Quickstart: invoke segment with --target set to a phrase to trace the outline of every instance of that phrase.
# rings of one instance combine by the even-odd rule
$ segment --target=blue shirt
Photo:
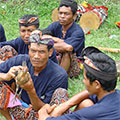
[[[53,23],[46,28],[48,29],[52,32],[54,37],[57,37],[61,39],[64,39],[64,42],[72,46],[74,50],[72,51],[75,52],[76,52],[77,56],[80,56],[81,52],[84,47],[85,43],[85,38],[84,33],[82,29],[79,25],[74,22],[73,23],[72,25],[66,32],[65,38],[63,38],[62,27],[62,26],[59,22],[55,22]]]
[[[0,43],[0,47],[2,47],[6,45],[9,45],[13,47],[18,53],[19,54],[28,54],[29,51],[28,46],[28,45],[24,43],[24,41],[20,38],[22,37],[19,37],[14,40],[3,42]],[[53,52],[51,57],[48,57],[56,63],[57,63],[56,53],[54,48],[53,47]]]
[[[50,102],[52,95],[55,90],[60,87],[63,88],[67,89],[68,85],[68,76],[65,70],[57,64],[52,61],[53,60],[48,59],[48,62],[46,67],[40,72],[38,76],[35,76],[34,74],[34,70],[29,58],[30,57],[26,54],[22,55],[19,55],[11,58],[4,62],[0,64],[0,73],[7,73],[12,66],[15,66],[22,65],[22,61],[26,61],[28,69],[34,84],[34,86],[38,96],[43,102],[48,103]],[[30,101],[28,95],[25,90],[23,90],[21,95],[22,100],[28,104],[30,104]],[[14,82],[13,81],[12,79],[11,81],[6,83],[10,84],[10,82]]]
[[[4,29],[2,25],[0,23],[0,42],[6,41],[6,39]]]
[[[86,108],[84,108],[75,112],[70,113],[72,114],[67,114],[59,117],[53,118],[51,117],[50,119],[50,117],[45,120],[120,120],[120,90],[116,90],[115,92],[105,96],[99,101],[98,100],[96,97],[96,95],[90,97],[95,103],[94,105]]]

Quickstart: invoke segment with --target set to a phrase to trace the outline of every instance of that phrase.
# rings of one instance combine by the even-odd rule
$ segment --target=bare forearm
[[[72,97],[66,102],[69,108],[70,107],[74,106],[82,102],[83,100],[88,98],[89,96],[89,94],[87,90],[84,90],[80,92]]]
[[[0,73],[0,81],[2,81],[6,80],[6,73]]]
[[[35,89],[30,90],[32,91],[27,92],[28,94],[32,105],[35,110],[38,111],[45,103],[42,102],[37,95]]]
[[[73,51],[73,47],[72,46],[65,43],[66,42],[62,42],[60,43],[55,43],[54,46],[55,50],[59,52],[72,52]]]

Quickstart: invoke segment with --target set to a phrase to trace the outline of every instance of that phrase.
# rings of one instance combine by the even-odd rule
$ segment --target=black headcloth
[[[106,81],[109,81],[115,79],[117,76],[117,71],[115,61],[111,58],[96,48],[91,46],[92,47],[89,47],[85,48],[82,52],[81,58],[83,58],[83,62],[85,69],[98,78],[102,79]],[[104,66],[101,65],[101,62],[105,62],[109,63],[106,67],[106,69],[109,69],[112,68],[113,69],[112,71],[114,72],[108,72],[110,70],[107,70],[107,71],[107,73],[105,69],[104,71]],[[92,56],[94,56],[92,55],[99,56],[99,59],[97,63],[92,60],[91,57]],[[89,58],[91,62],[90,64],[90,62],[88,63],[85,62],[87,56],[88,60]],[[104,56],[104,60],[102,60],[102,56]],[[93,67],[91,67],[91,64],[92,63],[93,65],[92,66],[95,66]],[[96,69],[94,69],[94,67],[98,68]],[[102,70],[101,68],[102,66]]]

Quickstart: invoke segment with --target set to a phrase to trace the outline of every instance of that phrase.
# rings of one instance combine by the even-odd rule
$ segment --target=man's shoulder
[[[61,27],[62,27],[60,23],[58,22],[60,21],[58,21],[51,23],[47,28],[49,29],[54,28],[55,29]]]
[[[74,22],[73,23],[72,28],[74,29],[81,30],[82,30],[82,29],[79,24],[78,24]]]
[[[0,30],[4,28],[3,27],[1,23],[0,26]]]
[[[18,60],[18,62],[21,61],[28,61],[29,59],[29,55],[25,54],[20,54],[14,57],[13,57],[9,59],[14,61],[15,59],[17,63]]]

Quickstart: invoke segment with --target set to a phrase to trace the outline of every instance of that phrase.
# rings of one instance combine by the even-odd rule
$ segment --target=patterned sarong
[[[18,55],[17,51],[12,47],[10,45],[6,45],[1,48],[0,49],[0,60],[5,61],[12,57],[16,56],[17,55]]]
[[[38,113],[31,107],[22,101],[21,102],[20,98],[17,97],[15,101],[13,101],[14,96],[14,92],[8,85],[3,83],[4,82],[0,82],[0,109],[8,109],[10,113],[13,117],[14,119],[12,120],[38,120]],[[56,104],[57,105],[62,103],[68,100],[68,97],[67,90],[66,90],[62,88],[58,88],[54,93],[51,100],[50,105]],[[68,114],[68,111],[67,112]]]
[[[80,73],[81,70],[79,65],[78,62],[77,58],[76,53],[72,54],[74,53],[68,53],[70,54],[71,64],[70,62],[70,67],[68,72],[68,76],[71,78],[72,77],[77,77]],[[58,63],[59,65],[61,63],[62,55],[62,53],[57,53],[57,57]]]

